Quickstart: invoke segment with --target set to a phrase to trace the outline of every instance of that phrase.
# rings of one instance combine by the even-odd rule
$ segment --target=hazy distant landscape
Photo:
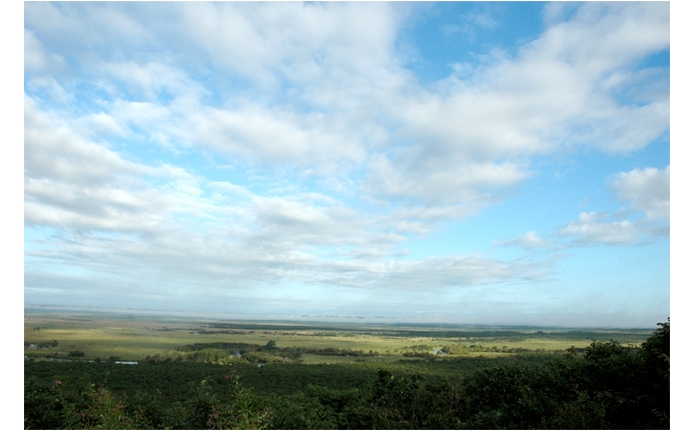
[[[292,362],[324,363],[362,361],[390,361],[406,357],[423,359],[435,356],[436,350],[440,357],[492,357],[535,352],[561,352],[571,347],[584,348],[594,341],[614,340],[624,344],[638,345],[650,335],[653,330],[638,329],[628,330],[592,330],[540,328],[489,327],[477,326],[342,324],[284,322],[278,321],[226,321],[158,316],[93,313],[88,314],[72,313],[53,314],[35,313],[28,309],[25,313],[25,356],[36,359],[49,358],[57,359],[105,360],[112,356],[125,361],[143,360],[148,356],[184,360],[188,354],[181,349],[194,344],[247,344],[262,347],[272,340],[279,349],[302,351]],[[80,351],[79,357],[69,355],[70,351]],[[59,341],[57,345],[50,344],[55,340]],[[247,361],[242,354],[239,359]]]

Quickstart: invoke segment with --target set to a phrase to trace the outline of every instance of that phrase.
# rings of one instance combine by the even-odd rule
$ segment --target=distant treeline
[[[336,348],[334,347],[321,348],[299,347],[277,347],[275,341],[271,340],[264,346],[257,344],[224,342],[202,343],[197,343],[176,348],[176,350],[185,354],[180,356],[184,361],[188,356],[191,361],[205,361],[196,358],[204,357],[203,351],[208,355],[215,351],[219,351],[208,362],[214,362],[227,357],[232,359],[237,356],[249,362],[258,363],[280,361],[279,358],[285,361],[291,360],[295,361],[301,358],[302,354],[310,354],[328,356],[371,357],[380,355],[377,352]],[[147,358],[146,361],[160,361],[167,358],[167,355]]]
[[[421,329],[409,327],[401,328],[396,325],[391,328],[371,328],[362,330],[355,326],[301,325],[249,323],[211,323],[206,325],[208,328],[261,331],[286,331],[290,332],[303,331],[310,331],[314,335],[321,335],[320,331],[337,332],[348,332],[353,335],[361,334],[374,336],[443,338],[480,339],[495,339],[522,340],[530,338],[541,338],[571,340],[589,340],[608,341],[615,338],[616,334],[605,330],[583,330],[579,329],[561,330],[553,329],[526,331],[520,328],[492,330],[464,330],[435,326],[425,326]],[[642,329],[624,329],[619,331],[621,338],[632,338],[632,342],[641,342],[649,335],[649,331]],[[199,329],[200,333],[205,333],[206,329]],[[210,335],[218,332],[208,331]]]

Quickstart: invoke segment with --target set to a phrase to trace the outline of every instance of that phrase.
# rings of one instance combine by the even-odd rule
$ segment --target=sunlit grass
[[[379,357],[350,357],[303,354],[302,363],[340,363],[360,361],[393,361],[403,359],[403,353],[412,352],[431,355],[435,349],[446,347],[455,352],[449,356],[472,356],[495,357],[509,355],[511,349],[529,351],[564,351],[572,346],[580,348],[588,346],[593,339],[565,339],[556,337],[549,339],[520,332],[514,337],[447,338],[422,336],[410,337],[382,335],[384,327],[375,330],[373,335],[363,326],[350,330],[350,326],[340,330],[289,330],[285,327],[280,327],[276,330],[268,329],[268,323],[263,329],[227,330],[217,330],[209,328],[210,321],[163,319],[102,317],[92,316],[78,318],[73,315],[41,315],[33,314],[25,316],[24,343],[38,345],[58,341],[58,346],[32,349],[25,345],[25,356],[36,357],[56,356],[64,359],[70,351],[80,351],[85,353],[84,359],[107,359],[113,356],[123,360],[141,360],[148,356],[163,355],[185,345],[222,342],[264,345],[272,339],[279,348],[298,347],[317,349],[334,348],[345,350],[379,353]],[[636,335],[627,333],[622,335],[625,339],[634,340]],[[621,333],[616,331],[615,339],[620,341]],[[649,333],[645,332],[645,340]]]

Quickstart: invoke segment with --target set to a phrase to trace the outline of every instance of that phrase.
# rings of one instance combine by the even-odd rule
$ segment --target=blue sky
[[[576,326],[652,327],[670,315],[670,3],[82,3],[24,3],[24,302],[28,304],[122,307],[233,315],[241,317],[347,320],[357,317],[378,321]]]

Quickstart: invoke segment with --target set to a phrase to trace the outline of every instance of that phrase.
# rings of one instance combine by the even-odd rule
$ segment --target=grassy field
[[[375,362],[389,362],[404,359],[404,355],[434,355],[435,350],[445,350],[448,357],[467,356],[497,357],[522,352],[544,352],[563,351],[572,346],[584,348],[594,340],[611,340],[638,345],[651,334],[652,330],[595,330],[591,331],[540,328],[403,326],[343,324],[328,325],[324,324],[254,322],[222,322],[213,320],[114,315],[106,314],[43,313],[25,312],[24,336],[26,356],[30,358],[52,357],[65,359],[72,350],[84,352],[84,359],[107,359],[112,356],[122,360],[141,360],[146,357],[171,353],[178,347],[200,343],[226,342],[264,345],[270,341],[275,341],[278,348],[294,347],[316,349],[335,348],[354,351],[373,352],[379,356],[359,357],[330,356],[307,353],[302,355],[301,361],[308,364],[318,363]]]

